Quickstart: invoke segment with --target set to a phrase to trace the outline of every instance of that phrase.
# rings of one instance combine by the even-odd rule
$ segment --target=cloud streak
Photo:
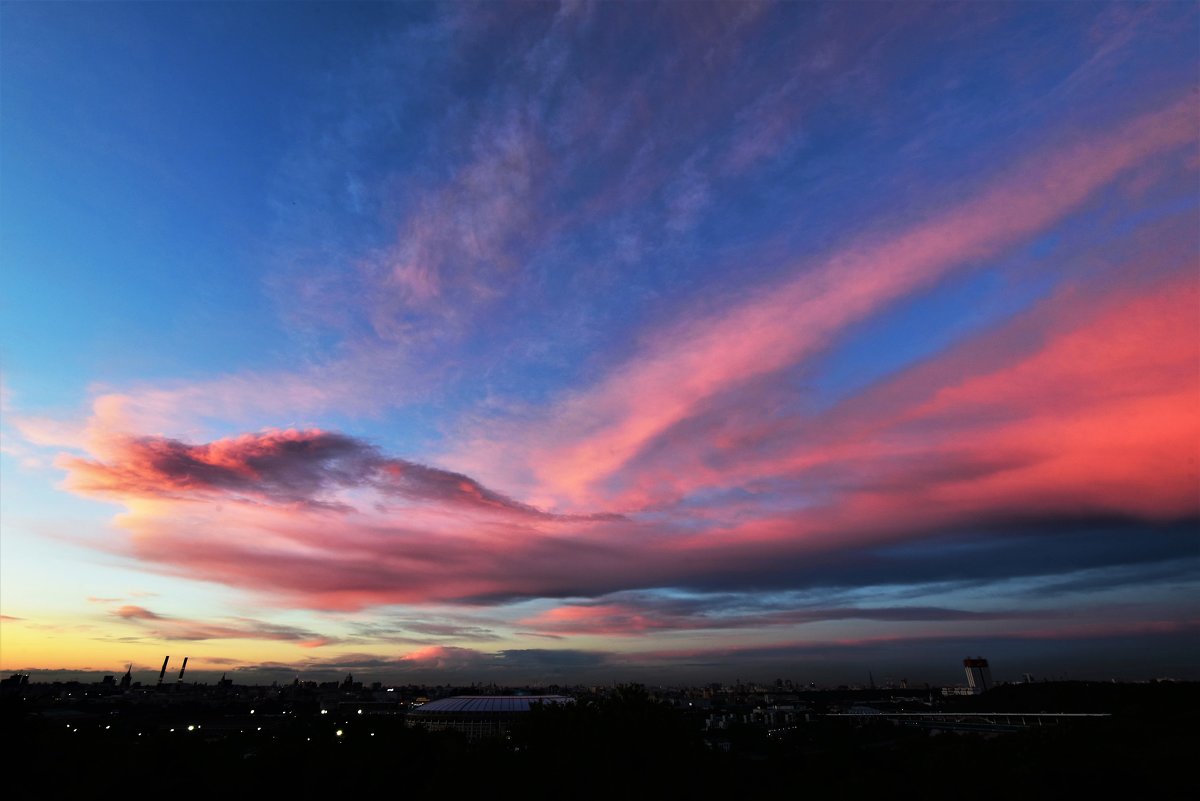
[[[302,647],[311,648],[331,644],[337,640],[300,628],[269,623],[247,618],[234,618],[221,621],[202,621],[163,615],[138,605],[124,605],[110,612],[112,616],[138,626],[144,636],[164,640],[201,641],[212,640],[240,639],[294,642]]]
[[[261,432],[195,446],[163,437],[125,437],[106,444],[107,462],[65,457],[59,462],[69,473],[68,488],[82,493],[113,497],[142,497],[177,500],[222,498],[282,504],[340,505],[332,499],[340,489],[373,488],[385,496],[446,506],[482,509],[538,517],[542,512],[487,489],[466,476],[400,459],[382,457],[376,449],[354,438],[331,432],[286,430]]]
[[[815,354],[844,328],[907,295],[926,288],[950,270],[969,267],[1057,221],[1131,167],[1152,156],[1192,143],[1197,123],[1190,97],[1129,121],[1116,130],[1031,157],[1007,170],[1005,176],[964,202],[906,230],[870,237],[817,263],[797,267],[792,278],[765,289],[733,308],[680,321],[651,337],[639,354],[591,389],[572,395],[554,411],[548,428],[557,436],[548,443],[535,430],[512,436],[513,442],[472,442],[472,451],[494,449],[504,460],[531,464],[539,484],[532,490],[570,504],[601,501],[591,487],[616,472],[655,437],[694,414],[703,402],[731,387],[771,373]],[[471,454],[461,460],[470,464],[478,458]],[[528,442],[537,443],[531,452],[524,450]]]
[[[576,635],[641,635],[667,631],[717,631],[737,629],[759,629],[785,626],[792,627],[821,622],[859,620],[882,622],[926,622],[981,621],[1045,616],[1045,612],[983,612],[935,607],[894,606],[883,608],[848,607],[783,610],[764,610],[754,614],[713,614],[696,610],[685,612],[670,609],[676,604],[635,603],[619,602],[611,603],[595,602],[587,604],[561,606],[520,622],[540,632]]]

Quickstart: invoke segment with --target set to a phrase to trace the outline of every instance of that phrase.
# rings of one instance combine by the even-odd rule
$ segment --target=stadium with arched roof
[[[408,713],[407,724],[411,727],[421,726],[430,731],[454,730],[463,733],[470,739],[503,736],[509,729],[535,706],[546,704],[561,705],[575,702],[573,698],[556,695],[532,695],[528,696],[456,696],[437,700],[421,705]]]

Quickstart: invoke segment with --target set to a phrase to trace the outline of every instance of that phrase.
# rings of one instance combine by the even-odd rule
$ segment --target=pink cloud
[[[595,485],[618,471],[655,437],[695,413],[704,402],[721,392],[817,354],[843,328],[930,284],[952,269],[968,267],[1035,233],[1071,212],[1100,188],[1149,157],[1190,143],[1195,137],[1195,110],[1189,98],[1088,140],[1031,157],[972,198],[912,228],[865,240],[814,264],[798,268],[793,278],[769,287],[727,311],[686,318],[650,336],[636,356],[589,389],[569,397],[532,429],[519,429],[505,439],[477,437],[455,459],[472,472],[487,475],[510,474],[514,463],[526,467],[529,495],[565,507],[599,507],[605,501]]]
[[[362,259],[358,269],[369,299],[365,312],[375,334],[382,342],[412,345],[426,340],[458,336],[472,317],[463,310],[487,305],[503,294],[517,276],[520,256],[558,228],[554,220],[540,213],[538,201],[553,170],[546,168],[550,157],[538,122],[500,103],[485,112],[474,137],[465,146],[470,155],[445,182],[425,188],[410,201],[411,211],[399,225],[393,245]]]
[[[1069,291],[986,336],[982,336],[862,393],[815,419],[767,422],[748,415],[716,436],[697,432],[667,441],[662,463],[631,462],[630,487],[667,481],[681,498],[705,488],[750,486],[765,480],[798,482],[817,498],[785,510],[722,503],[690,508],[664,506],[661,518],[555,517],[498,495],[465,476],[393,459],[347,436],[317,431],[262,432],[198,446],[153,438],[122,440],[104,461],[67,459],[68,487],[121,500],[150,499],[117,519],[129,538],[105,546],[162,572],[246,588],[290,605],[351,610],[381,604],[593,595],[640,587],[681,586],[707,575],[747,581],[783,563],[928,532],[1025,516],[1043,519],[1107,516],[1169,521],[1200,514],[1200,480],[1196,473],[1200,396],[1197,281],[1172,279],[1118,300],[1102,294],[1083,304]],[[603,606],[572,609],[523,624],[550,633],[586,630],[652,630],[660,622],[643,610]],[[1028,345],[1030,331],[1039,331],[1040,343]]]
[[[303,648],[318,648],[337,643],[341,641],[335,638],[321,636],[310,639],[297,641],[298,645]]]
[[[117,616],[129,620],[162,620],[161,616],[143,607],[132,605],[126,605],[119,608],[112,613]]]
[[[161,437],[113,437],[104,445],[105,462],[64,456],[58,462],[68,472],[67,487],[81,493],[112,497],[144,497],[168,499],[240,498],[259,502],[325,504],[338,509],[337,492],[360,487],[373,487],[388,496],[534,515],[541,512],[488,490],[466,476],[399,459],[385,459],[370,445],[341,434],[312,430],[300,431],[292,429],[266,431],[195,445]]]
[[[129,532],[129,540],[104,546],[167,574],[215,581],[269,595],[282,604],[328,609],[354,609],[381,604],[457,600],[489,596],[536,595],[557,584],[568,590],[579,580],[573,571],[563,571],[563,561],[573,559],[580,569],[592,564],[607,581],[622,567],[622,557],[599,531],[617,523],[535,518],[527,521],[504,512],[476,508],[444,509],[436,504],[379,508],[369,497],[362,509],[335,511],[313,507],[168,502],[163,508],[144,509],[122,516],[119,524]]]
[[[422,669],[452,670],[475,666],[487,660],[487,656],[481,652],[473,649],[449,646],[436,645],[416,650],[400,657],[398,661],[403,664]]]
[[[578,634],[632,634],[670,627],[671,620],[664,616],[647,616],[629,604],[572,605],[556,607],[518,622],[522,625],[529,626],[543,633]]]
[[[903,506],[906,493],[937,493],[916,506],[949,518],[948,498],[974,487],[975,497],[961,502],[970,513],[1010,508],[1043,511],[1036,499],[1054,497],[1061,512],[1076,507],[1155,517],[1173,517],[1194,510],[1197,379],[1197,286],[1186,278],[1150,287],[1122,287],[1114,296],[1066,292],[990,334],[966,343],[844,402],[821,416],[778,417],[756,413],[755,399],[736,394],[659,438],[652,453],[630,464],[620,481],[609,485],[622,504],[671,503],[701,489],[751,485],[762,480],[808,480],[833,492],[857,494],[864,514],[870,503]],[[917,522],[923,513],[910,508],[896,519]],[[824,512],[817,509],[806,515],[816,521]]]

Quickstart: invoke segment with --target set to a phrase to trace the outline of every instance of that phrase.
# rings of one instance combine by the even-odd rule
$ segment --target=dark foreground
[[[407,728],[401,716],[354,716],[340,721],[318,711],[218,714],[210,707],[171,706],[169,715],[154,705],[113,706],[101,712],[67,714],[8,696],[3,703],[3,762],[9,785],[26,778],[39,798],[151,796],[157,798],[449,798],[466,797],[546,799],[599,798],[731,799],[768,798],[1074,799],[1092,796],[1167,799],[1200,798],[1196,720],[1200,699],[1196,684],[1112,685],[1080,684],[1002,687],[962,703],[982,703],[992,711],[1104,711],[1112,717],[1009,732],[944,732],[884,720],[835,718],[817,714],[784,732],[733,726],[715,740],[697,727],[697,720],[632,688],[561,709],[535,710],[507,739],[471,742],[454,733]]]

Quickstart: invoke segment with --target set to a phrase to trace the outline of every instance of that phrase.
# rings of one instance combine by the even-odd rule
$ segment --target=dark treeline
[[[610,798],[715,799],[780,798],[1065,799],[1126,793],[1128,798],[1200,798],[1200,785],[1195,768],[1197,685],[1077,685],[1005,687],[962,703],[1003,710],[1111,711],[1113,717],[1003,734],[938,733],[879,720],[852,721],[818,716],[786,732],[769,734],[762,727],[734,726],[722,732],[720,744],[706,739],[696,720],[634,687],[560,707],[535,708],[505,739],[470,742],[456,733],[407,728],[399,715],[333,720],[327,715],[280,715],[268,720],[230,723],[209,715],[195,732],[166,720],[162,708],[135,707],[66,718],[6,698],[3,705],[4,761],[10,780],[27,777],[40,798],[151,795],[158,797],[425,798],[486,797],[539,799]],[[171,708],[172,720],[202,719],[202,709]]]

